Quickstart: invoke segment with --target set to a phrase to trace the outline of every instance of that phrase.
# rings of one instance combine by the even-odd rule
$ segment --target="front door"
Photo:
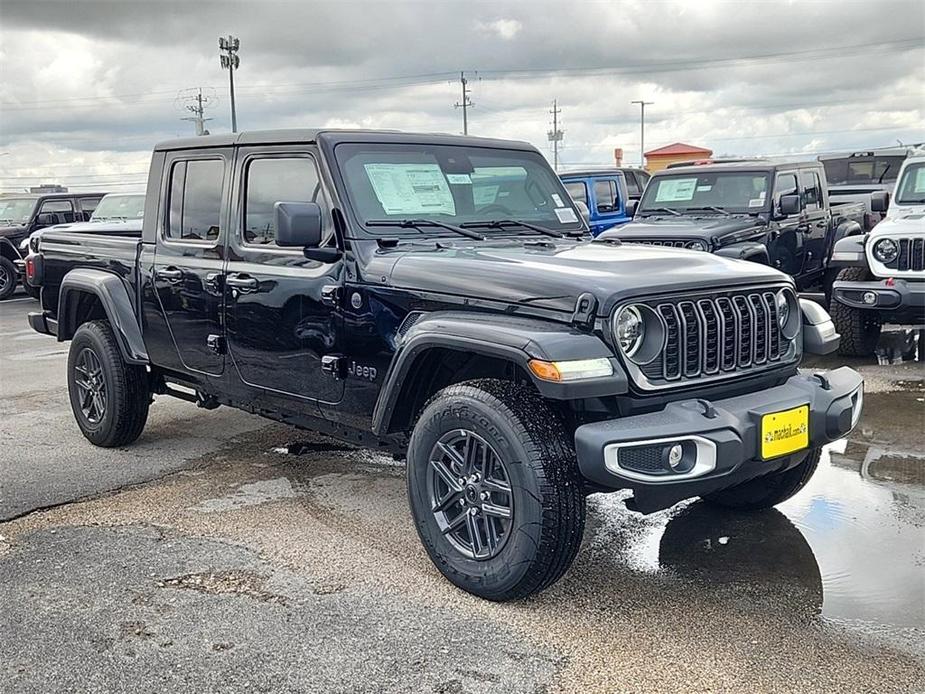
[[[826,239],[830,225],[831,213],[826,203],[818,170],[806,169],[800,172],[802,188],[804,215],[801,230],[804,240],[803,274],[815,273],[822,270],[825,259]]]
[[[317,202],[322,206],[329,233],[333,231],[328,204],[323,193],[314,149],[308,146],[301,151],[277,147],[241,148],[236,164],[234,230],[228,239],[225,287],[227,345],[236,373],[244,383],[277,395],[313,402],[336,403],[341,399],[345,383],[323,367],[323,357],[335,359],[338,346],[338,319],[336,303],[343,286],[343,261],[327,263],[306,259],[301,249],[282,248],[275,245],[274,202]]]
[[[802,214],[796,214],[780,219],[780,198],[785,195],[799,195],[801,191],[797,171],[788,171],[778,173],[775,181],[773,206],[775,215],[779,220],[772,227],[771,236],[768,240],[768,251],[771,264],[776,268],[786,273],[794,276],[799,274],[802,268],[804,251],[802,227],[803,223]]]
[[[155,348],[165,361],[158,362],[165,367],[209,375],[220,375],[225,367],[221,346],[222,326],[222,286],[224,230],[227,224],[226,203],[230,188],[232,149],[169,153],[165,162],[166,185],[162,195],[167,198],[160,212],[157,241],[151,281],[161,315],[154,314],[154,320],[163,320],[164,324],[148,332],[161,341]]]

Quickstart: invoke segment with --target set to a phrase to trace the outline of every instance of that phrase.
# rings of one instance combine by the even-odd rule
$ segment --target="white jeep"
[[[830,310],[833,320],[842,337],[839,352],[844,355],[863,356],[873,353],[883,323],[918,326],[925,326],[925,153],[919,153],[906,159],[901,167],[896,187],[884,219],[865,235],[850,236],[838,241],[833,250],[832,265],[841,268],[833,285]]]

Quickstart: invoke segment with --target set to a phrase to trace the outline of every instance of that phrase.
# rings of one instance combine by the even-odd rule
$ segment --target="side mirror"
[[[879,191],[871,193],[871,201],[870,205],[873,212],[886,212],[888,208],[890,196],[889,192],[883,191]]]
[[[578,209],[582,217],[586,223],[590,224],[590,212],[587,204],[579,200],[573,202]]]
[[[784,216],[799,214],[801,209],[800,195],[795,194],[781,196],[780,201],[780,213]]]
[[[625,207],[626,215],[631,218],[635,215],[638,205],[639,200],[627,200]]]
[[[281,247],[316,248],[320,246],[322,241],[322,212],[320,206],[313,202],[275,202],[274,207],[274,215],[276,230],[276,245]]]
[[[36,216],[33,225],[36,228],[40,228],[55,225],[57,222],[57,216],[53,213],[43,213]]]

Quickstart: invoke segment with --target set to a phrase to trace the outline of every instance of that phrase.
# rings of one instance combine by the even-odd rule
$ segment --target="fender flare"
[[[864,233],[864,229],[858,221],[849,219],[839,223],[835,230],[834,239],[834,243],[837,243],[844,238],[852,236],[862,235]]]
[[[718,249],[715,254],[719,256],[735,259],[748,260],[752,262],[758,262],[765,265],[771,265],[767,247],[762,243],[751,241],[742,241]]]
[[[829,266],[835,268],[856,267],[867,268],[868,264],[865,251],[865,247],[867,236],[866,234],[855,234],[839,239],[833,246]]]
[[[77,327],[68,312],[77,296],[82,293],[91,294],[99,299],[115,334],[125,361],[132,364],[146,365],[150,362],[137,319],[133,301],[122,279],[116,275],[102,270],[87,268],[78,268],[67,273],[60,286],[57,311],[58,323],[58,340],[63,341],[71,339]]]
[[[445,349],[497,358],[511,362],[528,375],[542,396],[550,399],[569,400],[621,394],[628,392],[628,378],[611,350],[597,335],[580,331],[570,324],[501,315],[490,315],[462,312],[447,311],[424,314],[398,340],[395,353],[379,394],[372,416],[372,431],[381,436],[388,432],[397,406],[407,384],[413,379],[416,364],[433,349]],[[538,379],[528,367],[529,360],[560,361],[606,357],[613,365],[613,375],[564,383],[555,383]]]
[[[5,257],[12,261],[20,260],[24,257],[19,253],[18,249],[8,238],[0,237],[0,256]]]

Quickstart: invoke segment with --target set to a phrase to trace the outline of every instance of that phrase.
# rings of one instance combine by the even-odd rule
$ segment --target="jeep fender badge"
[[[351,297],[351,306],[355,309],[359,309],[362,305],[362,296],[358,292],[354,292]]]

